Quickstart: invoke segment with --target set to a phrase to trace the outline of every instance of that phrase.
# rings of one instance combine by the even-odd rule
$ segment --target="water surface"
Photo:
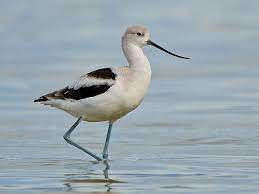
[[[237,0],[211,2],[205,1],[165,1],[157,3],[148,1],[106,3],[102,1],[2,1],[0,8],[0,68],[0,193],[61,193],[65,192],[104,193],[181,193],[258,193],[259,171],[259,95],[258,16],[258,2]],[[67,144],[62,137],[65,132],[76,120],[69,115],[57,110],[31,103],[35,98],[43,94],[62,87],[89,71],[100,67],[124,65],[126,62],[120,49],[120,38],[126,26],[137,23],[144,24],[150,28],[152,40],[177,53],[193,59],[189,61],[173,58],[153,48],[145,49],[152,65],[153,77],[150,89],[142,105],[135,111],[116,123],[111,136],[109,170],[104,164],[95,162],[83,153]],[[73,139],[98,154],[101,153],[107,128],[107,123],[82,123],[73,134]]]

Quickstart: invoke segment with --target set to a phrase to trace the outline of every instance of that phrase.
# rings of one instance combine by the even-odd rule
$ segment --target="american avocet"
[[[142,26],[130,26],[126,31],[122,37],[122,50],[130,66],[128,66],[113,68],[105,68],[96,70],[84,75],[72,85],[53,92],[40,97],[34,101],[63,110],[77,118],[77,120],[67,132],[63,136],[67,142],[83,151],[99,161],[108,159],[108,146],[113,123],[138,107],[142,101],[148,88],[151,77],[151,70],[149,61],[143,52],[142,47],[149,45],[153,46],[171,55],[188,60],[189,58],[180,56],[166,50],[153,42],[149,38],[149,32],[147,28]],[[70,135],[76,127],[82,120],[84,121],[93,122],[108,121],[109,125],[103,152],[103,157],[101,158],[97,156],[88,150],[82,147],[71,140]]]

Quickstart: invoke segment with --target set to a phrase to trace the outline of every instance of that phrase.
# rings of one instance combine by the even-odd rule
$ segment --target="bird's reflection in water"
[[[65,187],[65,191],[68,192],[72,190],[71,184],[69,183],[65,183],[64,185]]]
[[[110,166],[108,162],[109,161],[105,161],[101,164],[104,164],[105,167],[103,171],[103,178],[91,178],[90,175],[97,175],[98,177],[98,174],[94,173],[93,170],[88,169],[87,172],[84,168],[84,170],[81,169],[80,173],[75,173],[65,174],[65,175],[67,178],[64,185],[66,191],[70,191],[73,190],[73,186],[75,186],[75,184],[82,184],[84,183],[89,184],[104,183],[105,188],[106,192],[111,192],[112,188],[112,186],[111,188],[112,183],[121,183],[120,181],[114,180],[109,178],[109,172]],[[100,167],[99,164],[101,163],[92,163],[95,165],[91,167],[97,166],[98,168]],[[71,167],[72,166],[68,167],[71,168]]]
[[[109,171],[108,173],[110,167],[107,160],[104,161],[105,167],[104,171],[103,169],[104,178],[108,180],[109,180],[109,173],[108,175]],[[111,187],[112,182],[108,182],[110,183],[105,184],[106,189],[107,187],[107,192],[110,192],[112,188]]]

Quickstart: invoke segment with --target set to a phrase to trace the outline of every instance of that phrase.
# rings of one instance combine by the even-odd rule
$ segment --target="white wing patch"
[[[87,75],[83,76],[82,75],[81,79],[80,79],[70,87],[74,89],[74,90],[78,90],[79,88],[88,87],[99,85],[110,85],[110,86],[114,84],[115,82],[115,80],[111,79],[104,79],[100,78],[90,77]]]
[[[104,69],[99,69],[91,72],[83,76],[77,81],[73,84],[64,88],[50,93],[40,97],[33,102],[43,102],[54,99],[63,99],[61,100],[71,99],[78,100],[99,95],[106,92],[111,86],[115,84],[116,80],[116,75],[111,68],[102,68]]]

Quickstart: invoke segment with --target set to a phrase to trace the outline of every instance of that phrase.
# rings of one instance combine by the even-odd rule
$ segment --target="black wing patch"
[[[112,85],[104,84],[102,85],[95,85],[87,87],[82,87],[76,90],[73,88],[71,88],[67,87],[62,89],[48,94],[40,97],[38,99],[34,100],[34,102],[38,102],[47,101],[50,99],[71,99],[78,100],[90,97],[93,97],[106,92]]]
[[[101,85],[95,85],[87,87],[83,87],[76,90],[72,89],[74,88],[69,88],[65,91],[64,92],[64,98],[71,99],[79,100],[85,98],[96,96],[105,92],[111,87],[111,85],[105,84]]]
[[[38,102],[47,101],[51,99],[71,99],[78,100],[99,95],[106,92],[113,84],[109,84],[104,82],[98,85],[93,85],[89,86],[85,85],[77,89],[72,88],[68,86],[60,90],[58,90],[40,97],[38,99],[34,100],[34,102]],[[104,69],[99,69],[91,72],[85,75],[87,77],[90,79],[92,78],[108,80],[115,80],[115,79],[117,75],[109,68],[102,68]]]
[[[105,79],[110,79],[115,80],[115,79],[117,75],[109,68],[102,68],[104,69],[99,69],[91,72],[87,74],[89,78],[90,77]]]

